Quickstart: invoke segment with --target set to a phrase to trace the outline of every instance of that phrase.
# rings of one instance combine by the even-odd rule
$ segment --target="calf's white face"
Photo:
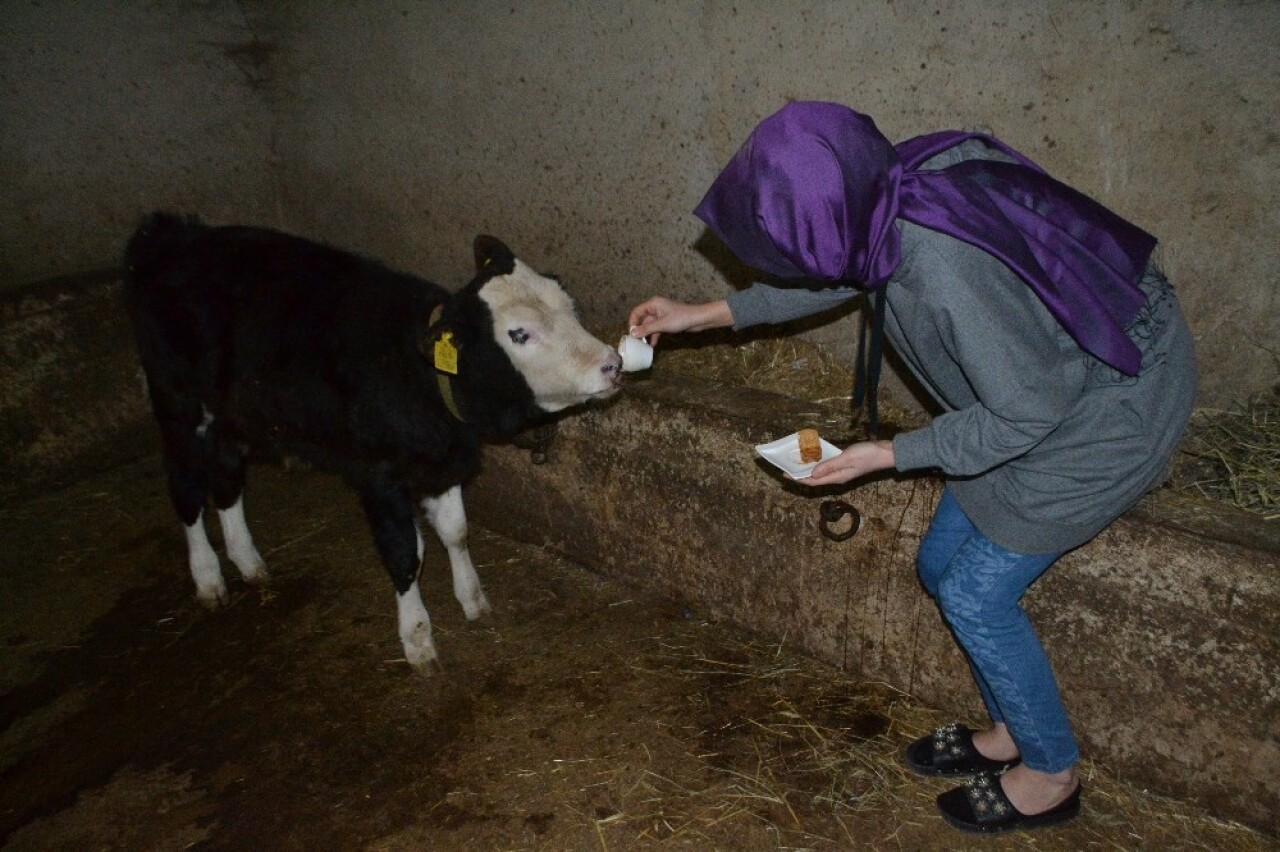
[[[589,400],[609,397],[618,390],[622,383],[621,357],[617,352],[588,333],[580,324],[572,300],[555,280],[539,274],[516,258],[512,273],[494,277],[484,284],[478,293],[491,312],[496,340],[525,379],[539,407],[548,412],[554,412]]]

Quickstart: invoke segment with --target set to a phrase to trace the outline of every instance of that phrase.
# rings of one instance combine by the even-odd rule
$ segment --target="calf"
[[[554,279],[535,273],[497,239],[481,235],[473,243],[478,276],[454,295],[439,286],[348,252],[270,230],[246,227],[207,227],[192,219],[157,213],[144,220],[126,247],[125,298],[159,429],[170,497],[186,532],[190,568],[200,600],[213,609],[227,601],[219,561],[206,536],[202,518],[209,498],[217,509],[228,556],[248,582],[265,580],[265,567],[246,526],[242,500],[249,453],[299,457],[340,475],[359,496],[380,557],[397,592],[399,634],[408,663],[425,674],[437,656],[417,580],[423,550],[416,505],[448,549],[455,594],[469,620],[490,609],[469,555],[461,486],[478,473],[482,440],[507,439],[543,414],[614,394],[621,384],[621,357],[580,327],[571,299]]]

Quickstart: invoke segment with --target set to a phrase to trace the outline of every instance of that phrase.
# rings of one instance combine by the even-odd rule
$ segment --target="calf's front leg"
[[[461,605],[468,620],[475,620],[492,609],[484,593],[470,556],[467,541],[467,523],[460,485],[454,486],[439,496],[426,498],[421,502],[424,513],[446,549],[450,560],[455,596]]]
[[[420,673],[428,676],[438,657],[432,638],[430,618],[421,597],[418,581],[420,563],[419,538],[415,522],[413,502],[406,492],[393,486],[374,484],[361,489],[361,500],[380,556],[391,578],[397,594],[398,631],[407,662]]]

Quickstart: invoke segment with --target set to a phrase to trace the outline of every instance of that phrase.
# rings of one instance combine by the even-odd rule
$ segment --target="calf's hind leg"
[[[268,580],[265,562],[257,550],[245,520],[243,498],[246,478],[244,458],[238,447],[214,432],[212,492],[218,513],[227,554],[247,582],[258,584]]]
[[[470,556],[467,541],[467,523],[460,485],[454,486],[440,496],[425,498],[422,502],[424,513],[447,550],[452,573],[455,596],[461,605],[468,620],[474,620],[491,610]]]
[[[422,600],[418,583],[420,538],[415,523],[413,501],[404,490],[381,484],[371,484],[361,488],[361,500],[379,555],[391,578],[397,594],[398,631],[406,659],[413,668],[423,674],[430,674],[432,664],[438,659],[432,638],[430,618]]]
[[[226,603],[228,596],[219,561],[207,537],[204,520],[209,488],[208,447],[207,429],[212,418],[194,398],[168,396],[158,392],[154,384],[151,389],[152,402],[162,436],[163,459],[171,502],[184,527],[188,548],[188,563],[200,603],[213,610]]]
[[[221,571],[220,562],[207,537],[204,525],[202,509],[191,524],[185,525],[190,570],[197,589],[197,598],[207,608],[216,609],[227,604],[229,596]]]

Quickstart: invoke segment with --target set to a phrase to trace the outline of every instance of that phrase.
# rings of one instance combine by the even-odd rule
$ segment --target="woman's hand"
[[[803,485],[816,486],[846,483],[852,480],[881,470],[893,468],[895,464],[892,441],[887,440],[854,443],[843,450],[839,455],[818,464],[808,478],[795,480]]]
[[[630,312],[628,326],[632,336],[644,338],[652,345],[656,344],[662,332],[702,331],[708,329],[732,325],[733,319],[726,300],[697,304],[687,304],[660,296],[655,296],[635,307]]]

